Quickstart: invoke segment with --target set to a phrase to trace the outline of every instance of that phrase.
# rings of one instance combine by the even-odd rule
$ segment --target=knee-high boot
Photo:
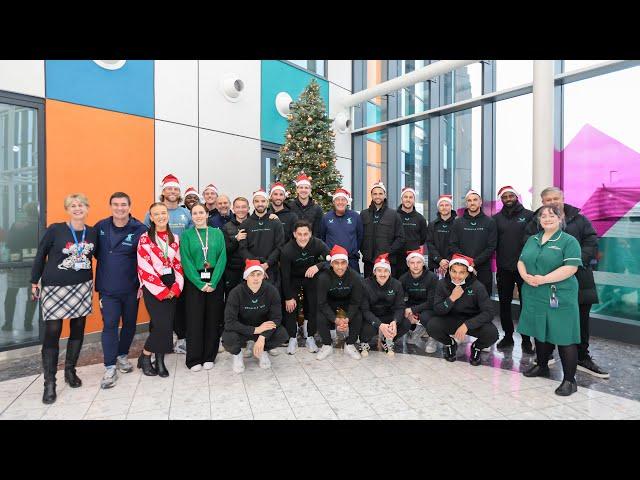
[[[56,376],[59,352],[59,348],[43,348],[42,353],[42,358],[44,381],[44,392],[42,401],[46,404],[51,404],[55,402],[57,397],[56,392]]]
[[[76,369],[75,369],[83,343],[83,339],[75,339],[73,340],[68,340],[65,363],[65,381],[73,388],[77,388],[82,385],[82,381],[76,374]]]

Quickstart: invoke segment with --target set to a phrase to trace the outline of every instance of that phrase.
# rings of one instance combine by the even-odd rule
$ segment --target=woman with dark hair
[[[535,337],[537,364],[522,374],[528,377],[549,376],[548,359],[554,345],[558,345],[564,376],[562,383],[555,391],[557,395],[568,396],[577,391],[575,376],[577,365],[577,346],[580,342],[580,324],[578,300],[578,284],[575,273],[582,264],[580,245],[576,239],[562,230],[563,224],[559,209],[553,206],[544,206],[537,211],[536,219],[543,230],[528,239],[520,256],[518,270],[525,283],[522,288],[523,306],[519,322],[518,333]]]
[[[149,211],[150,226],[149,231],[141,235],[137,251],[138,271],[145,305],[150,315],[150,332],[138,361],[138,368],[142,368],[144,375],[167,377],[169,373],[164,363],[164,355],[173,351],[173,326],[177,299],[181,294],[184,282],[179,249],[179,238],[172,233],[169,224],[169,210],[163,203],[158,202],[151,205]],[[151,353],[155,353],[156,363],[154,369],[150,359]]]

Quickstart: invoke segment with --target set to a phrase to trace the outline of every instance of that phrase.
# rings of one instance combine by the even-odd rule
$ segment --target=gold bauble
[[[308,117],[307,120],[310,124],[313,120],[312,117]]]

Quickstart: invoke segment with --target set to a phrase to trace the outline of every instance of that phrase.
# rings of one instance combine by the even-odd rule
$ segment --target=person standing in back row
[[[398,208],[397,211],[400,216],[402,221],[405,239],[405,243],[404,250],[411,251],[419,249],[425,244],[427,236],[427,222],[424,216],[416,210],[415,206],[416,200],[416,193],[414,189],[409,187],[403,187],[401,195],[401,204]],[[399,279],[401,275],[408,271],[407,263],[398,259],[396,271],[394,273],[394,278]]]
[[[286,195],[286,187],[280,182],[276,182],[271,186],[270,195],[270,204],[269,212],[275,214],[282,224],[284,233],[284,242],[286,243],[293,238],[293,226],[298,219],[298,215],[293,211],[285,201]]]
[[[437,204],[438,213],[436,219],[429,223],[427,230],[427,252],[429,256],[429,268],[437,274],[439,279],[444,278],[448,272],[450,249],[450,236],[454,220],[456,219],[457,214],[453,207],[452,195],[442,194],[439,198]]]
[[[298,219],[305,219],[311,223],[313,231],[312,232],[314,236],[319,238],[320,225],[323,215],[323,211],[320,205],[314,202],[311,196],[312,187],[311,182],[312,179],[302,172],[298,176],[295,181],[296,187],[297,197],[289,202],[290,209],[297,215]]]
[[[333,202],[334,208],[324,215],[321,222],[320,233],[320,239],[324,241],[330,250],[336,245],[344,245],[349,255],[349,266],[356,271],[360,272],[359,262],[360,256],[359,252],[363,236],[363,228],[362,221],[358,212],[348,209],[352,200],[350,192],[343,188],[338,188],[333,195]]]

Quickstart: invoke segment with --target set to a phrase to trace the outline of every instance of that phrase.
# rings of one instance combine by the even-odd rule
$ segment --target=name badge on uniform
[[[211,272],[206,270],[201,272],[200,271],[200,276],[201,280],[210,280],[211,278]]]
[[[162,275],[167,275],[172,273],[172,268],[170,267],[163,267],[162,270]]]
[[[84,262],[75,262],[74,265],[74,270],[78,271],[84,268]]]
[[[549,288],[551,288],[550,304],[550,308],[558,309],[559,305],[558,299],[556,293],[556,287],[557,286],[553,285]]]

